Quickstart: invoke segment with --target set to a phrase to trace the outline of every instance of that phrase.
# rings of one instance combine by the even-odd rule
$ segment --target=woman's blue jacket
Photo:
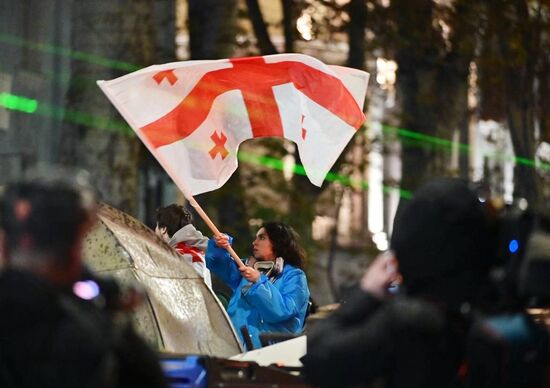
[[[303,328],[310,294],[305,273],[300,269],[289,264],[285,263],[282,272],[272,282],[264,273],[256,283],[252,283],[242,277],[237,265],[226,250],[217,246],[212,238],[208,243],[208,248],[206,252],[206,264],[208,268],[231,288],[233,293],[226,310],[239,336],[244,343],[240,329],[244,324],[248,329],[253,344],[256,349],[261,347],[259,336],[261,333],[270,332],[299,334]]]

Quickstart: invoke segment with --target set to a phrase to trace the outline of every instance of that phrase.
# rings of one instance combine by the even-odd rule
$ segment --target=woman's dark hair
[[[299,235],[289,226],[280,222],[267,222],[262,225],[271,241],[274,253],[276,257],[281,257],[288,263],[298,268],[303,269],[305,257],[305,252],[299,243]]]
[[[167,234],[171,237],[179,230],[188,224],[192,223],[193,219],[192,215],[185,207],[176,204],[172,204],[165,207],[161,207],[156,210],[156,222],[160,228],[167,228]]]

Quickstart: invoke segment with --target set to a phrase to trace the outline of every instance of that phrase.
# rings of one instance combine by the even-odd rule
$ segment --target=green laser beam
[[[37,100],[4,92],[0,94],[0,105],[11,110],[53,118],[60,121],[65,121],[76,124],[84,125],[129,136],[133,131],[123,120],[112,119],[95,116],[87,113],[53,106],[48,104],[38,102]],[[383,125],[383,130],[388,133],[396,134],[400,137],[424,144],[431,144],[449,149],[455,144],[451,141],[388,125]],[[262,166],[268,168],[282,171],[284,167],[283,161],[276,158],[251,154],[240,151],[237,156],[241,161]],[[329,172],[325,178],[326,182],[338,182],[346,186],[368,189],[368,183],[363,180],[357,180],[345,175]],[[492,157],[515,162],[519,164],[546,169],[550,169],[550,163],[537,163],[533,160],[494,153]],[[413,195],[411,191],[389,186],[383,186],[383,192],[387,194],[395,190],[399,190],[399,195],[403,198],[409,198]],[[297,175],[306,176],[305,168],[297,163],[292,171]],[[459,144],[459,149],[464,152],[469,152],[470,146],[463,144]]]
[[[383,124],[382,127],[384,132],[391,134],[397,134],[398,137],[411,139],[418,142],[422,143],[436,145],[434,146],[450,149],[457,145],[460,152],[469,153],[471,149],[469,145],[461,143],[456,143],[450,140],[440,138],[389,125]],[[550,163],[538,162],[532,159],[499,153],[495,152],[496,153],[489,153],[483,154],[491,159],[507,161],[512,161],[519,165],[523,165],[544,170],[550,170]]]
[[[59,121],[66,121],[72,123],[84,125],[121,134],[127,135],[133,132],[122,120],[107,119],[91,115],[87,113],[61,108],[38,102],[37,100],[11,94],[7,93],[0,93],[0,106],[10,110],[17,111],[29,114],[35,114],[52,118]],[[240,151],[237,155],[238,160],[247,163],[281,171],[285,168],[282,160],[277,158]],[[329,172],[325,178],[326,182],[338,182],[344,185],[354,187],[360,187],[364,189],[368,189],[368,183],[363,180],[356,180],[344,175]],[[388,186],[384,186],[383,189],[385,193],[395,190],[399,190],[401,196],[405,198],[409,198],[411,194],[409,191]],[[306,176],[305,168],[299,164],[295,164],[293,170],[296,175]]]
[[[71,50],[66,48],[49,44],[30,41],[16,35],[0,32],[0,43],[4,43],[39,51],[54,55],[58,55],[103,66],[131,72],[140,69],[140,66],[126,62],[114,60],[97,55],[84,52]],[[449,140],[416,132],[406,129],[383,124],[382,127],[384,132],[397,134],[399,137],[411,139],[426,144],[430,144],[447,149],[451,149],[455,143]],[[521,157],[516,157],[499,153],[484,154],[492,159],[508,161],[513,161],[517,164],[538,168],[545,170],[550,170],[550,163],[536,162],[532,159]],[[67,111],[69,117],[79,124],[83,124],[98,121],[92,116],[82,113],[71,111]],[[127,129],[122,132],[127,132],[128,128],[125,124],[121,125],[112,123],[108,125],[109,129],[119,131],[124,127]],[[470,152],[470,146],[466,144],[458,143],[458,148],[460,152]],[[0,105],[6,106],[7,102]],[[49,109],[54,111],[57,109],[51,108]]]
[[[284,162],[280,159],[263,155],[259,155],[243,151],[239,151],[237,156],[239,160],[249,164],[265,167],[276,170],[283,171],[284,167]],[[369,186],[367,182],[363,180],[354,179],[348,176],[331,172],[329,172],[326,176],[324,180],[328,182],[337,182],[346,186],[355,187],[359,187],[363,189],[368,189]],[[395,187],[387,186],[383,186],[383,193],[388,194],[397,190],[402,198],[411,198],[413,192]],[[307,176],[303,165],[295,164],[293,168],[293,173],[302,176]]]
[[[21,112],[29,114],[33,114],[54,119],[58,121],[65,121],[75,124],[88,126],[101,129],[109,132],[127,135],[134,133],[127,124],[121,120],[107,118],[95,116],[85,112],[58,107],[25,97],[3,92],[0,95],[0,106],[10,110]]]
[[[31,114],[36,112],[38,105],[38,101],[33,99],[23,97],[14,95],[7,93],[0,93],[0,105],[8,109],[13,110],[19,111]]]
[[[8,44],[42,52],[69,58],[94,64],[99,66],[132,72],[140,69],[141,67],[127,62],[106,58],[101,56],[89,53],[73,50],[66,48],[45,43],[39,43],[27,40],[18,36],[1,32],[0,33],[0,43]]]

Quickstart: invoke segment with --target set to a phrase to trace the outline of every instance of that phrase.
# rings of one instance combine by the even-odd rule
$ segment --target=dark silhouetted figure
[[[68,178],[54,169],[45,177],[25,180],[7,186],[0,201],[0,227],[3,237],[2,249],[3,267],[0,277],[0,387],[165,387],[164,378],[155,353],[141,340],[127,323],[119,324],[112,309],[117,303],[112,302],[114,281],[101,280],[85,270],[82,262],[81,247],[83,237],[96,221],[95,199],[92,191],[81,185],[83,174]],[[107,295],[102,288],[113,283]]]
[[[494,352],[496,342],[485,343],[475,336],[478,319],[474,312],[488,283],[489,268],[493,260],[494,236],[488,222],[483,204],[467,182],[456,179],[440,179],[427,184],[417,191],[411,200],[400,204],[395,218],[391,244],[393,252],[383,254],[376,258],[363,277],[357,290],[332,316],[316,324],[308,335],[307,353],[302,359],[306,376],[317,387],[344,387],[370,383],[377,387],[464,387],[476,380],[476,387],[500,387],[498,379],[495,386],[483,378],[486,371],[491,374],[499,368],[484,370],[492,361],[481,362],[473,349],[485,349],[485,354],[498,364],[500,355]],[[395,296],[389,293],[390,285],[401,281],[400,290]],[[473,371],[472,365],[481,368]],[[488,322],[482,317],[479,322]]]

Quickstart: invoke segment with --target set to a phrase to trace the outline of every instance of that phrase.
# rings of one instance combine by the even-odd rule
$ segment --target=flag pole
[[[143,136],[139,126],[132,120],[130,115],[123,109],[121,107],[111,95],[105,84],[106,81],[97,81],[97,83],[102,90],[113,104],[120,112],[140,139],[159,162],[163,168],[173,180],[178,188],[181,190],[185,197],[214,234],[214,235],[219,236],[222,234],[202,208],[194,198],[181,183],[176,174],[171,174],[171,170],[167,167],[169,166],[158,153],[156,153],[154,148],[145,136]],[[227,249],[227,250],[239,268],[244,268],[246,267],[238,255],[234,250],[230,244]]]
[[[214,234],[214,235],[218,236],[222,234],[210,218],[204,211],[198,202],[194,198],[194,197],[187,192],[182,190],[186,198],[192,206]],[[239,268],[244,268],[245,265],[237,254],[233,249],[230,244],[227,249],[233,259],[236,263]]]

